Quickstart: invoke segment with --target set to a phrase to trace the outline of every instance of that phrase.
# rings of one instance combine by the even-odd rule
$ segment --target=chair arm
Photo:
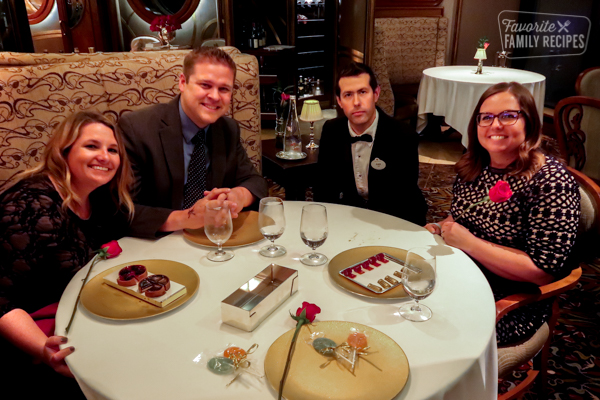
[[[521,293],[510,295],[496,302],[496,322],[510,311],[531,303],[544,300],[548,298],[557,296],[573,288],[579,280],[582,274],[582,270],[580,266],[571,272],[568,276],[555,282],[546,285],[540,286],[540,293],[530,294]]]

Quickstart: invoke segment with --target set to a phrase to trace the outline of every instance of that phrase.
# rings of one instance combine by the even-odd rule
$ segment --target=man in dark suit
[[[224,116],[230,105],[235,77],[236,66],[232,59],[222,49],[202,47],[194,50],[185,57],[179,83],[181,94],[168,103],[154,105],[139,111],[123,115],[118,122],[124,134],[127,151],[133,166],[136,182],[134,193],[136,206],[131,234],[140,237],[154,237],[161,232],[169,232],[185,228],[196,229],[203,226],[205,206],[209,200],[221,200],[229,203],[233,219],[244,208],[267,195],[267,184],[254,168],[240,142],[240,130],[237,122]]]
[[[341,71],[336,89],[337,101],[346,116],[326,122],[322,131],[319,152],[318,167],[320,178],[314,188],[315,200],[366,208],[396,216],[420,225],[424,225],[427,206],[417,183],[419,171],[417,134],[379,109],[375,105],[379,97],[380,88],[371,69],[364,64],[354,63]]]

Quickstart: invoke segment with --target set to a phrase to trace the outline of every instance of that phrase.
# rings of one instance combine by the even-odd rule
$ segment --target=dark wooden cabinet
[[[261,80],[261,91],[265,92],[261,98],[261,104],[263,120],[274,119],[272,92],[275,86],[285,87],[292,84],[296,89],[292,92],[297,95],[300,103],[306,98],[317,98],[323,107],[329,107],[335,103],[334,87],[337,39],[337,0],[226,0],[221,3],[222,26],[224,30],[222,34],[228,45],[232,45],[244,52],[255,55],[259,60]],[[257,49],[249,47],[253,24],[265,33],[265,45]],[[318,79],[323,95],[313,96],[304,85],[299,85],[300,76],[303,84],[308,77],[315,83]],[[304,93],[298,93],[299,88],[304,89]]]
[[[243,52],[256,56],[259,63],[260,83],[261,120],[266,121],[273,121],[276,119],[275,104],[276,99],[275,90],[278,86],[282,89],[294,85],[295,81],[296,52],[294,48],[285,48],[277,50],[268,50],[264,48],[257,49],[244,49]]]

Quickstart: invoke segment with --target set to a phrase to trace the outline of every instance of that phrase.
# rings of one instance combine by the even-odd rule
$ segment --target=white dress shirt
[[[373,144],[375,140],[375,135],[378,123],[379,115],[378,111],[376,109],[376,115],[373,122],[361,135],[371,135],[374,141],[370,142],[360,141],[352,144],[352,150],[353,168],[356,186],[359,195],[368,201],[368,175],[370,158]],[[351,126],[349,120],[348,124],[350,135],[354,137],[362,136],[355,133]]]

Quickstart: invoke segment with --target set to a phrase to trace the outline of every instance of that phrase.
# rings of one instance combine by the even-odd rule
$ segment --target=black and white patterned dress
[[[512,198],[502,203],[486,202],[470,209],[457,221],[477,237],[496,244],[521,250],[528,254],[537,267],[559,279],[569,274],[572,267],[567,260],[575,242],[580,214],[580,195],[577,183],[560,162],[550,156],[546,156],[546,164],[528,181],[521,177],[506,176],[506,170],[499,170],[489,167],[485,167],[479,177],[471,182],[465,182],[458,178],[454,185],[451,212],[455,219],[470,205],[483,199],[491,188],[501,179],[508,182],[513,192]],[[498,345],[505,345],[521,341],[531,336],[548,318],[551,312],[551,302],[546,301],[533,304],[510,312],[499,321],[496,327]],[[481,267],[489,282],[494,294],[496,301],[512,293],[537,290],[537,285],[504,279]]]

